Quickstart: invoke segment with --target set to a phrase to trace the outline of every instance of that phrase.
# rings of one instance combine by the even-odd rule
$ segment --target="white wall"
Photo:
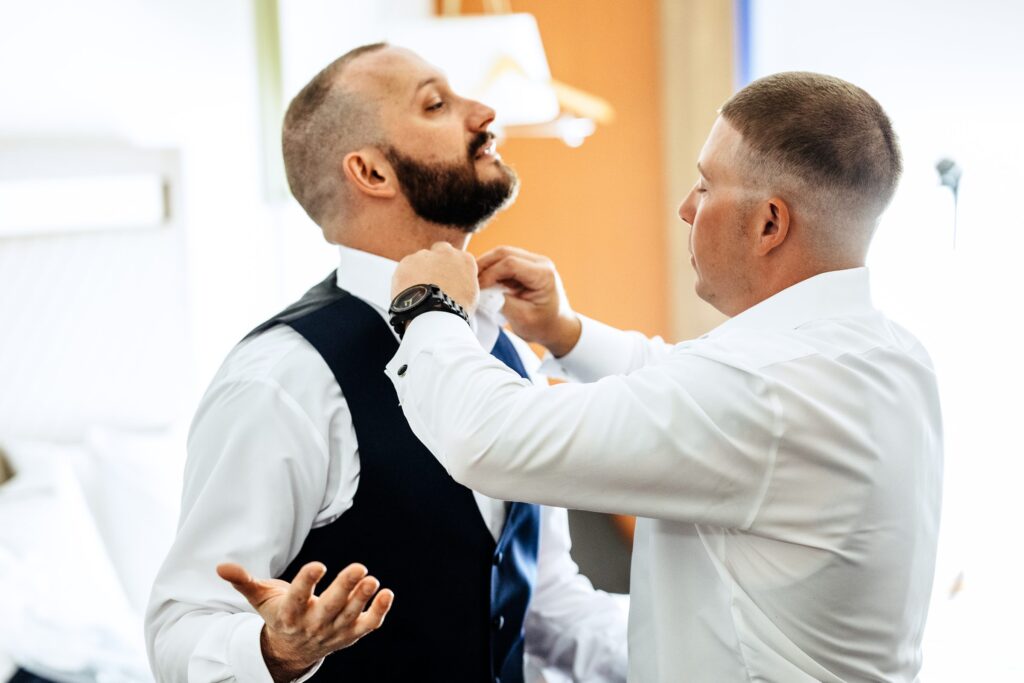
[[[753,0],[752,5],[752,77],[789,69],[825,72],[850,80],[872,93],[890,113],[902,144],[906,171],[896,198],[884,219],[869,258],[877,304],[918,335],[933,354],[941,384],[946,434],[946,485],[936,587],[925,645],[925,681],[1022,680],[1024,669],[1015,653],[1024,613],[1023,562],[1016,522],[1024,513],[1019,487],[1024,475],[1024,449],[1018,434],[1021,383],[1024,379],[1024,330],[1019,322],[1024,279],[1019,256],[1024,250],[1024,218],[1016,208],[1024,183],[1024,137],[1020,129],[1024,108],[1021,80],[1024,69],[1024,5],[991,0],[960,2],[865,0],[854,4],[811,0]],[[963,166],[958,237],[953,249],[951,192],[939,186],[934,163],[947,155]]]
[[[87,3],[70,0],[43,0],[31,3],[6,3],[0,23],[0,88],[5,104],[0,109],[0,138],[52,140],[110,140],[145,147],[166,147],[181,151],[182,188],[187,255],[185,278],[167,283],[171,288],[186,283],[190,303],[191,355],[199,364],[191,379],[208,374],[216,351],[226,348],[246,322],[259,316],[261,300],[273,298],[276,282],[258,275],[271,258],[271,227],[257,192],[256,78],[249,3],[244,0],[182,0],[174,2],[99,0]],[[87,242],[79,251],[80,259],[92,257]],[[78,389],[72,376],[68,386]]]

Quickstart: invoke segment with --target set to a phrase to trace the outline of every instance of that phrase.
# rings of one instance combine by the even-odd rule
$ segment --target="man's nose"
[[[493,121],[495,117],[495,111],[491,108],[484,104],[473,100],[467,100],[469,111],[467,118],[467,124],[470,129],[474,131],[484,131]]]
[[[692,225],[695,213],[695,209],[696,187],[694,187],[683,201],[678,210],[678,214],[681,219],[688,224]]]

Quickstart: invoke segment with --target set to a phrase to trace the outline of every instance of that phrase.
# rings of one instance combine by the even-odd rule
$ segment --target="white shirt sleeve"
[[[782,415],[779,401],[767,379],[736,365],[698,355],[684,345],[673,350],[664,362],[644,367],[626,376],[611,376],[589,384],[563,384],[551,387],[533,386],[481,351],[467,325],[447,313],[429,313],[414,319],[387,369],[412,430],[458,482],[492,496],[558,506],[747,529],[755,517],[765,493],[781,435]]]
[[[541,369],[549,375],[559,376],[578,382],[592,382],[607,376],[625,374],[646,366],[664,361],[672,351],[673,346],[663,341],[660,337],[648,338],[638,332],[620,330],[585,316],[579,316],[581,321],[581,335],[573,349],[559,359],[547,354]]]
[[[271,682],[258,641],[263,621],[245,599],[215,573],[216,564],[226,561],[240,562],[255,577],[279,576],[299,550],[324,501],[328,477],[328,445],[313,421],[288,392],[269,379],[220,382],[205,396],[190,433],[181,516],[177,537],[156,579],[147,613],[146,639],[152,665],[158,680],[167,683],[200,683],[220,681]],[[338,390],[334,410],[348,411]]]
[[[527,655],[539,659],[545,679],[550,683],[565,678],[580,683],[621,683],[627,679],[627,633],[628,597],[595,590],[589,580],[580,573],[570,554],[570,539],[567,512],[562,508],[541,507],[541,535],[537,578],[525,625]]]

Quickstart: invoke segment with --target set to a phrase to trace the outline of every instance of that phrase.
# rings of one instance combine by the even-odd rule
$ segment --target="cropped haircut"
[[[340,162],[344,155],[365,145],[378,143],[379,134],[375,110],[364,96],[346,89],[337,83],[344,69],[355,58],[387,47],[387,43],[375,43],[355,48],[337,59],[323,69],[293,98],[286,112],[282,129],[282,149],[287,180],[293,195],[312,220],[322,227],[342,209],[344,186],[340,173]]]
[[[754,181],[760,185],[794,192],[816,219],[844,223],[874,224],[893,196],[902,170],[901,153],[890,120],[878,102],[861,88],[835,77],[807,72],[787,72],[769,76],[753,82],[730,98],[720,110],[721,116],[742,135]]]

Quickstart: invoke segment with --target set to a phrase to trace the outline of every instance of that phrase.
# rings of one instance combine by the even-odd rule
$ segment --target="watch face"
[[[416,307],[426,299],[430,294],[430,289],[424,285],[416,285],[403,291],[397,296],[392,305],[392,310],[396,313],[401,313]]]

